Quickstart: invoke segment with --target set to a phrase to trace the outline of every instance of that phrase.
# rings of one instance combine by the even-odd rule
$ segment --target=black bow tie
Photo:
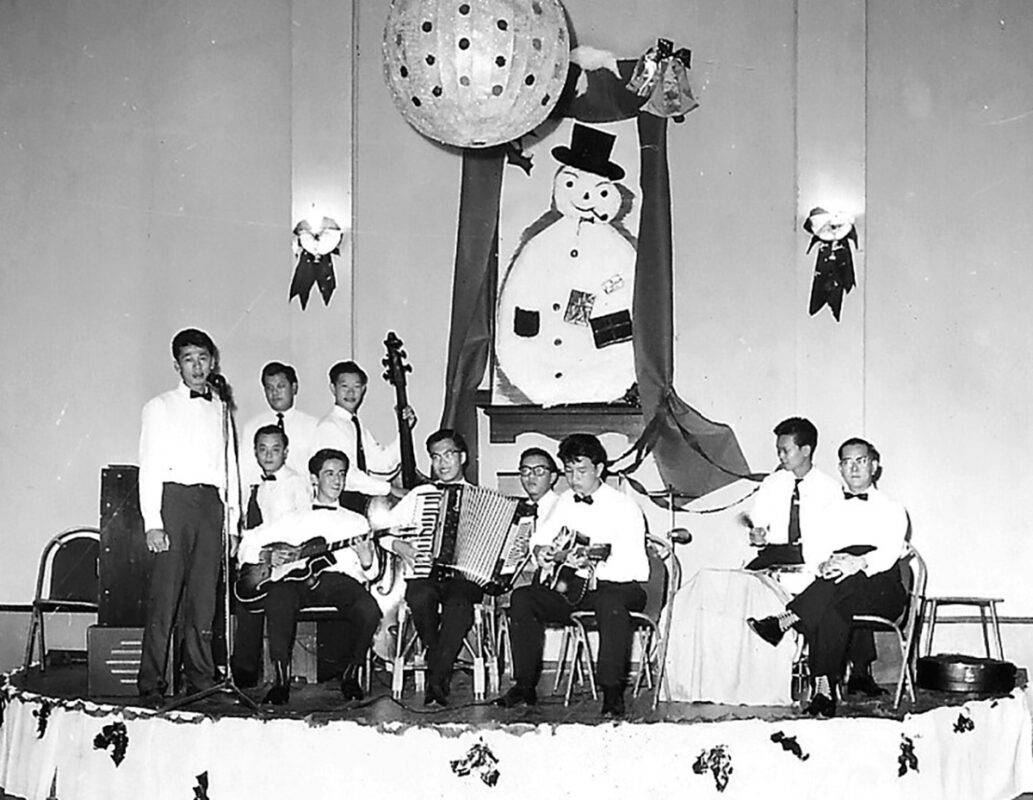
[[[591,496],[582,496],[575,494],[574,497],[574,503],[583,503],[587,505],[592,505],[594,501]]]
[[[335,511],[339,509],[339,506],[328,505],[318,504],[313,504],[312,507],[313,510],[326,510]]]
[[[863,501],[868,501],[868,493],[863,493],[853,494],[849,493],[844,490],[844,499],[848,500],[853,499],[857,499]]]
[[[194,390],[190,390],[189,397],[191,399],[203,399],[206,401],[211,402],[212,398],[210,391],[204,392],[198,392]]]
[[[264,474],[260,477],[262,481],[277,481],[275,474]]]

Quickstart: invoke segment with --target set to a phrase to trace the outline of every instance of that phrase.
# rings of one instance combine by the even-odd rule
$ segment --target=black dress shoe
[[[836,708],[836,702],[834,698],[824,694],[815,694],[812,698],[805,711],[808,716],[830,718],[835,716]]]
[[[152,709],[157,709],[165,704],[165,699],[163,694],[158,690],[153,690],[147,692],[141,693],[139,697],[138,704],[141,706]]]
[[[237,688],[244,689],[256,688],[259,684],[259,676],[257,672],[249,670],[234,670],[233,673],[234,682]]]
[[[262,700],[262,704],[283,705],[289,701],[290,691],[289,684],[281,684],[277,683],[272,685]]]
[[[624,692],[623,687],[619,686],[611,686],[609,687],[602,687],[603,695],[603,702],[601,710],[602,715],[606,717],[617,718],[623,717],[625,713]]]
[[[345,676],[340,683],[340,690],[343,696],[346,701],[361,700],[365,698],[365,693],[357,678],[352,676]]]
[[[535,687],[523,687],[518,685],[514,685],[502,696],[495,700],[495,705],[506,708],[511,708],[523,704],[529,706],[533,706],[537,704],[537,695]]]
[[[870,698],[876,698],[886,696],[890,694],[876,682],[871,674],[867,672],[863,672],[858,674],[852,674],[847,684],[846,692],[851,695],[860,694]]]
[[[426,687],[424,699],[424,706],[430,706],[437,705],[441,707],[447,707],[449,703],[447,697],[440,687],[434,685],[429,682]]]
[[[747,623],[751,630],[767,642],[773,646],[777,646],[781,641],[785,632],[781,627],[777,617],[771,616],[758,620],[751,617],[747,619]]]

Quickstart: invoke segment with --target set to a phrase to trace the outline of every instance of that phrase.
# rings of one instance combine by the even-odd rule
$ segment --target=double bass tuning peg
[[[390,360],[386,357],[381,360],[382,365],[385,367],[389,367],[390,365]]]
[[[391,380],[390,372],[386,371],[382,374],[382,378],[386,381],[390,382]]]

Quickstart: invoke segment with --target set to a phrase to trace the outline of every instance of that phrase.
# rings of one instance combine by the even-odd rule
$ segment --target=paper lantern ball
[[[542,123],[553,109],[564,86],[569,63],[570,42],[564,11],[558,0],[393,0],[385,29],[383,50],[386,79],[398,111],[419,132],[437,141],[460,147],[487,147],[517,139]]]

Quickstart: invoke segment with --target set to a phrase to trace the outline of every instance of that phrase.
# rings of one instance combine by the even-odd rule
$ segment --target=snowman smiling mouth
[[[600,214],[596,211],[594,207],[583,208],[573,204],[574,209],[580,213],[580,221],[586,221],[594,223],[598,220],[602,221],[606,221],[609,215],[604,213]]]

